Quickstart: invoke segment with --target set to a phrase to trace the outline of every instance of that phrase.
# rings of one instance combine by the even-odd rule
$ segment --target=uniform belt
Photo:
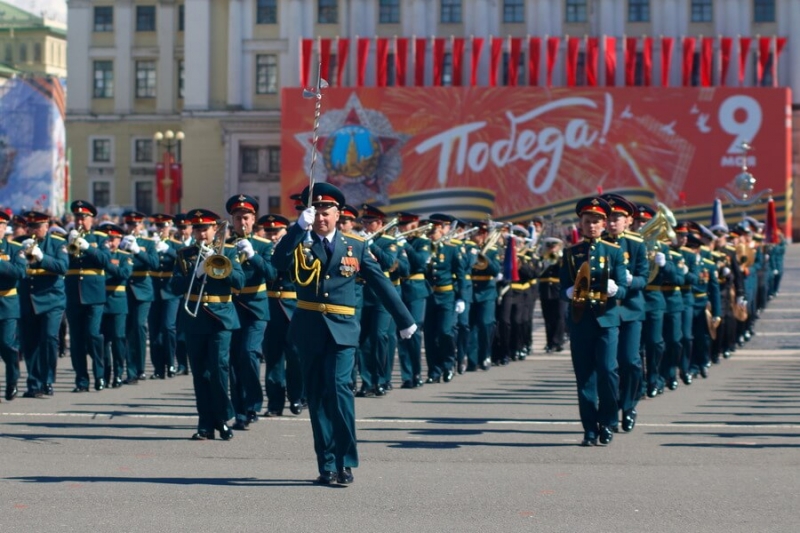
[[[473,278],[472,276],[468,274],[469,275],[465,275],[464,278],[466,280],[472,280]]]
[[[707,295],[707,293],[693,293],[694,297],[699,298],[706,297]]]
[[[538,278],[538,282],[559,283],[560,281],[560,279],[558,278],[554,278],[551,277],[547,278]]]
[[[450,285],[441,286],[437,286],[433,287],[433,291],[436,292],[441,293],[453,291],[454,287],[451,283]]]
[[[392,284],[395,286],[400,286],[401,282],[401,280],[399,279],[394,279],[396,280],[392,280]]]
[[[645,287],[647,291],[655,291],[672,292],[680,290],[680,286],[665,286],[653,285],[649,285]]]
[[[47,270],[39,268],[37,269],[32,269],[28,268],[30,269],[26,269],[26,274],[29,276],[54,276],[58,274],[56,274]]]
[[[511,288],[515,290],[526,290],[530,288],[532,283],[528,282],[524,282],[526,283],[513,283],[511,284]]]
[[[269,298],[288,299],[296,299],[298,294],[294,291],[268,291],[267,293]]]
[[[173,277],[173,272],[169,271],[170,272],[164,271],[151,271],[150,274],[152,277],[161,278],[169,278]]]
[[[0,297],[4,297],[15,296],[17,295],[17,288],[10,288],[12,289],[4,290],[0,290]]]
[[[472,276],[472,280],[475,281],[489,281],[493,279],[493,276],[487,275],[474,275],[476,276]]]
[[[202,296],[202,299],[199,300],[205,303],[226,303],[231,302],[233,296],[227,295],[206,295],[208,294]],[[190,294],[188,297],[189,301],[193,302],[197,302],[199,299],[198,295]]]
[[[150,271],[136,271],[132,272],[132,277],[148,277],[152,274],[151,273]]]
[[[422,273],[417,273],[419,274],[414,274],[403,279],[408,280],[424,280],[426,276]]]
[[[107,292],[125,292],[126,290],[126,286],[124,285],[106,285],[105,289],[106,289]]]
[[[66,271],[66,275],[105,275],[104,269],[70,269]]]
[[[691,285],[682,285],[684,286],[680,286],[681,290],[686,291],[691,290]]]
[[[232,294],[254,294],[266,291],[266,284],[262,284],[258,286],[250,286],[244,287],[240,290],[232,289]]]
[[[319,312],[324,314],[331,313],[351,316],[355,315],[355,308],[353,307],[313,302],[309,302],[301,300],[298,300],[297,305],[298,308],[306,310]]]

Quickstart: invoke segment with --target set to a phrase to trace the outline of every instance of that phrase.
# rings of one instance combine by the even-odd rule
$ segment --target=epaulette
[[[717,250],[711,250],[712,257],[713,256],[719,258],[725,257],[725,254]]]
[[[670,249],[669,251],[670,255],[673,255],[677,257],[681,257],[682,259],[682,256],[678,251]]]
[[[681,246],[680,249],[682,251],[694,254],[694,250],[691,249],[685,246]]]
[[[156,239],[152,237],[148,236],[144,236],[142,237],[138,237],[140,238],[151,241],[156,242]]]
[[[396,240],[395,238],[389,235],[386,235],[385,233],[381,235],[380,238],[388,239],[392,241]]]
[[[626,230],[623,235],[627,239],[636,242],[644,242],[644,240],[641,236],[641,235],[635,232],[631,232]]]
[[[464,243],[471,246],[477,246],[477,245],[474,241],[470,240],[468,240]]]
[[[367,240],[366,239],[360,236],[350,233],[343,233],[343,236],[349,238],[353,239],[359,242],[364,242]]]
[[[55,239],[58,240],[65,241],[67,240],[63,237],[54,233],[50,233],[50,236]]]
[[[458,239],[450,239],[450,244],[456,245],[460,245],[463,244],[463,241]]]
[[[727,243],[724,247],[724,249],[731,251],[735,251],[737,249],[731,244]]]
[[[430,240],[430,238],[426,235],[422,234],[424,235],[419,235],[415,237],[419,239]]]
[[[10,241],[6,241],[10,244],[17,247],[22,248],[22,245],[18,242],[12,240],[8,240]]]
[[[715,265],[717,264],[713,261],[707,258],[702,258],[702,261],[710,265]]]
[[[125,251],[118,248],[117,251],[119,253],[125,255],[133,255],[129,252]]]
[[[179,245],[183,245],[183,242],[179,240],[174,238],[175,237],[171,237],[169,240],[169,242],[172,242]]]
[[[272,241],[269,240],[259,236],[254,235],[250,237],[258,242],[262,242],[268,244],[272,244]]]
[[[236,248],[236,246],[232,244],[227,244],[227,242],[224,246],[224,248],[230,248],[228,249]]]
[[[611,246],[615,248],[620,248],[620,245],[616,243],[601,239],[601,243],[602,242],[607,245]]]
[[[99,230],[93,230],[93,235],[97,235],[103,237],[108,237],[107,233],[104,232]]]

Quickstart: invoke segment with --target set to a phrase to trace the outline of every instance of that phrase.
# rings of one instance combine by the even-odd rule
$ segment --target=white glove
[[[607,294],[609,297],[613,297],[617,294],[618,288],[617,284],[616,283],[613,279],[609,279],[608,281],[607,290]]]
[[[131,243],[135,241],[135,237],[131,235],[125,235],[121,240],[119,246],[119,248],[125,251],[127,251]]]
[[[367,247],[371,247],[374,243],[374,241],[373,239],[369,239],[367,242]]]
[[[574,286],[571,286],[566,289],[566,294],[567,298],[571,300],[573,298],[574,290]]]
[[[90,245],[89,244],[84,238],[78,237],[75,241],[80,250],[84,251],[88,249]]]
[[[68,239],[70,242],[76,240],[79,236],[80,235],[78,231],[74,229],[70,231],[68,235]]]
[[[665,266],[666,262],[666,258],[665,254],[661,252],[657,252],[655,255],[654,261],[657,266],[661,267]]]
[[[159,253],[163,253],[169,250],[169,246],[166,242],[162,241],[159,240],[156,245],[156,251]]]
[[[744,306],[747,305],[747,302],[743,296],[737,297],[736,304],[740,306]]]
[[[773,275],[777,276],[779,273],[780,272],[776,269],[775,268],[772,272]]]
[[[196,269],[195,274],[198,279],[203,277],[205,275],[205,271],[204,266],[206,262],[206,258],[203,258],[197,266]]]
[[[633,277],[630,271],[626,270],[626,285],[630,286],[632,282]]]
[[[497,282],[499,282],[503,281],[504,277],[503,273],[498,273],[496,277],[495,278]]]
[[[128,251],[133,254],[137,254],[141,252],[141,248],[135,240],[132,240],[128,247]]]
[[[35,260],[36,261],[42,261],[43,257],[43,253],[41,249],[37,245],[31,250],[30,254]]]
[[[689,270],[687,265],[683,264],[680,266],[680,270],[683,275],[687,274]]]
[[[729,268],[727,266],[722,268],[722,275],[726,277],[730,275],[731,272]]]
[[[316,214],[316,210],[314,206],[312,206],[305,209],[300,215],[297,222],[301,229],[305,230],[309,228],[313,224]]]
[[[404,246],[407,242],[406,238],[405,237],[401,237],[396,240],[396,244],[399,246]]]
[[[407,328],[404,329],[399,331],[399,333],[401,337],[401,339],[405,340],[410,338],[413,336],[417,329],[417,324],[413,324]]]
[[[34,239],[29,238],[27,239],[26,239],[21,242],[21,246],[24,248],[28,248],[33,247],[35,243]]]
[[[466,307],[464,300],[460,299],[455,302],[455,312],[456,314],[460,314],[464,312]]]
[[[201,260],[205,260],[209,256],[213,255],[214,251],[211,247],[203,243],[199,244],[199,251],[198,255],[200,256]]]
[[[248,239],[242,239],[236,243],[237,251],[241,254],[245,255],[248,260],[252,258],[255,254],[252,244]]]

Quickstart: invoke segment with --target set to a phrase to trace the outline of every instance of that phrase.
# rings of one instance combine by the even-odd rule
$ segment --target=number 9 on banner
[[[736,137],[728,148],[727,153],[744,153],[742,143],[751,143],[757,134],[762,124],[762,110],[759,102],[750,96],[736,95],[726,99],[719,108],[718,115],[719,124],[725,132]]]

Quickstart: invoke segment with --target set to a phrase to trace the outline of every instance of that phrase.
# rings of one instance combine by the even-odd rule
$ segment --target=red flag
[[[701,42],[700,74],[700,85],[703,87],[710,87],[712,84],[712,71],[713,49],[713,38],[709,37],[704,37]]]
[[[519,61],[521,49],[522,38],[510,38],[510,53],[508,67],[508,86],[518,86]]]
[[[424,86],[425,70],[425,54],[426,38],[415,38],[414,41],[415,63],[415,86]]]
[[[379,87],[383,87],[387,86],[388,72],[388,60],[389,38],[377,38],[377,55],[376,59],[377,65],[377,76],[376,85]]]
[[[320,40],[319,44],[320,54],[320,61],[321,65],[320,70],[320,77],[326,81],[331,79],[329,70],[330,64],[330,55],[332,39],[326,38]]]
[[[157,162],[155,166],[157,191],[157,199],[158,203],[163,204],[165,201],[165,191],[164,184],[165,170],[165,166],[163,162]]]
[[[478,65],[484,41],[484,38],[472,38],[471,72],[470,81],[470,86],[476,86],[477,84]]]
[[[580,38],[574,37],[569,37],[567,43],[566,74],[568,88],[576,86],[577,78],[577,65],[580,42]]]
[[[637,55],[637,44],[638,39],[634,37],[625,37],[625,44],[624,56],[625,68],[625,86],[635,86],[636,63]]]
[[[170,208],[174,205],[179,204],[182,197],[182,163],[174,162],[171,165],[171,178],[173,181],[171,191],[170,206],[167,207]]]
[[[340,87],[342,86],[343,77],[349,51],[349,39],[345,38],[339,38],[337,49],[338,54],[337,59],[337,80],[336,85]]]
[[[313,39],[301,39],[300,62],[300,81],[301,87],[309,87],[309,76],[312,52],[313,48]]]
[[[670,70],[674,39],[671,37],[662,37],[662,52],[661,75],[661,81],[662,87],[669,87]]]
[[[538,86],[539,84],[540,60],[541,56],[541,38],[537,37],[529,37],[529,56],[528,60],[529,80],[529,85],[534,86]]]
[[[778,87],[778,60],[783,49],[788,39],[784,37],[782,38],[776,38],[775,52],[775,56],[772,63],[773,87]]]
[[[433,86],[442,86],[442,80],[444,67],[445,43],[445,38],[438,37],[440,38],[434,38],[433,43]]]
[[[760,86],[762,83],[764,72],[770,57],[772,49],[772,38],[768,37],[760,37],[759,42],[756,81],[756,85]]]
[[[463,59],[465,41],[464,38],[458,37],[453,39],[452,46],[452,86],[462,86]]]
[[[616,70],[616,38],[605,36],[605,82],[606,86],[611,87],[615,86]]]
[[[765,240],[767,243],[776,244],[780,242],[779,233],[780,232],[777,220],[776,208],[774,200],[771,196],[767,204],[765,227]]]
[[[599,39],[596,37],[588,37],[586,43],[586,75],[587,85],[593,87],[598,85],[598,70],[599,48]]]
[[[512,282],[518,282],[519,280],[518,262],[516,250],[516,240],[512,234],[508,238],[504,259],[504,270],[503,275],[505,280]]]
[[[493,87],[497,86],[497,77],[501,54],[502,50],[503,40],[499,38],[490,37],[490,61],[489,82],[489,86]]]
[[[396,69],[396,75],[397,85],[402,87],[406,86],[408,51],[408,38],[398,38],[396,41],[396,53],[395,57]]]
[[[643,85],[648,87],[652,85],[652,68],[653,46],[653,37],[645,37],[643,40],[643,60],[642,64],[643,72]]]
[[[556,62],[560,41],[559,37],[548,37],[547,42],[546,83],[547,87],[552,87],[552,74]]]
[[[720,86],[726,86],[727,79],[731,58],[733,39],[729,37],[722,37],[720,41],[721,61]]]
[[[684,37],[683,42],[682,84],[684,86],[691,86],[691,78],[693,66],[695,45],[696,41],[695,37]]]
[[[744,80],[746,68],[746,63],[749,50],[752,39],[748,37],[740,37],[740,45],[739,66],[738,81],[740,86],[742,86]]]
[[[364,86],[365,82],[367,62],[369,52],[370,38],[358,38],[357,43],[357,86],[360,87]]]

